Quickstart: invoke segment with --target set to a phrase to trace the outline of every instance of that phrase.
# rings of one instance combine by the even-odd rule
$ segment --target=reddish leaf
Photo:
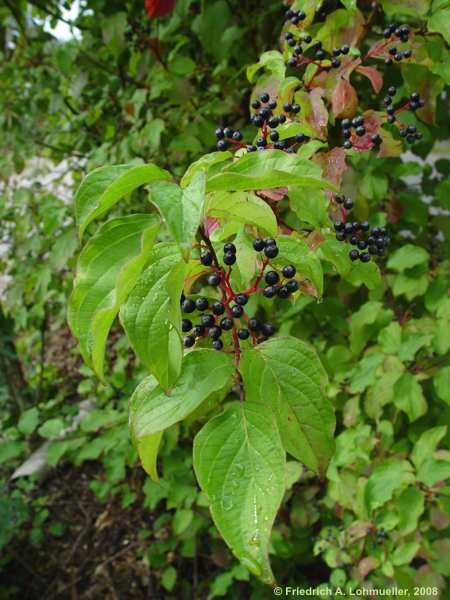
[[[325,160],[324,171],[325,177],[337,186],[340,187],[342,182],[343,174],[347,168],[346,161],[346,153],[344,149],[340,147],[335,147],[329,152],[322,155]]]
[[[259,190],[258,195],[266,199],[277,202],[282,200],[286,196],[288,192],[288,188],[286,187],[279,188]]]
[[[209,237],[219,226],[219,221],[216,219],[211,217],[207,217],[204,223],[205,231],[208,236]]]
[[[347,118],[351,117],[355,114],[358,103],[358,98],[355,90],[351,84],[345,79],[340,79],[332,92],[332,109],[335,117],[343,118]]]
[[[328,112],[326,108],[322,97],[324,92],[323,88],[316,88],[311,91],[309,95],[311,104],[312,112],[309,119],[311,123],[320,133],[322,138],[325,136],[328,119]]]
[[[379,93],[383,86],[383,77],[379,71],[376,68],[372,67],[363,66],[359,66],[356,71],[367,77],[370,81],[375,92]]]
[[[156,18],[166,16],[172,12],[176,4],[176,0],[145,0],[145,8],[149,17]]]

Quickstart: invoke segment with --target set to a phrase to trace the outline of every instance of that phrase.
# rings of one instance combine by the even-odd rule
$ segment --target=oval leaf
[[[268,557],[268,551],[271,529],[285,490],[285,455],[274,416],[263,403],[247,402],[231,405],[221,414],[209,421],[197,435],[194,441],[194,467],[200,486],[209,496],[212,517],[221,534],[237,558],[253,573],[267,583],[271,583],[273,578]]]
[[[327,376],[318,356],[310,346],[298,339],[289,337],[281,337],[272,339],[244,352],[241,361],[241,371],[245,387],[246,397],[249,401],[259,400],[272,408],[275,413],[285,450],[316,473],[323,474],[334,450],[333,436],[335,427],[334,409],[324,392]]]
[[[106,341],[109,330],[121,306],[134,286],[147,260],[157,234],[160,224],[158,217],[150,214],[144,215],[139,214],[113,219],[105,223],[89,241],[81,252],[78,263],[74,289],[69,302],[68,315],[69,324],[74,335],[79,340],[81,353],[86,361],[91,364],[99,377],[103,379],[104,354]]]
[[[157,206],[174,240],[179,246],[185,262],[189,259],[190,250],[202,218],[205,195],[205,171],[201,170],[194,174],[188,186],[183,189],[174,183],[166,182],[161,182],[152,186],[150,192],[150,200]]]
[[[138,442],[143,438],[161,431],[182,420],[192,412],[206,399],[213,393],[228,385],[234,370],[233,362],[230,356],[207,349],[198,349],[187,354],[183,362],[181,374],[179,378],[171,389],[166,391],[159,385],[155,387],[155,379],[151,376],[143,380],[141,384],[136,388],[130,401],[130,424],[134,439]]]
[[[181,340],[177,330],[181,321],[179,301],[184,283],[185,266],[177,246],[173,244],[166,243],[155,245],[149,257],[150,264],[141,274],[125,305],[121,308],[121,321],[134,350],[141,361],[165,389],[179,376],[182,354]]]
[[[214,217],[218,219],[226,219],[227,222],[234,221],[241,223],[254,225],[264,230],[272,236],[276,236],[278,228],[276,218],[274,213],[268,204],[253,194],[242,192],[232,193],[224,192],[209,194],[205,209],[206,214],[210,217]]]
[[[153,164],[145,165],[124,164],[126,165],[105,166],[94,170],[88,174],[79,187],[75,197],[75,208],[76,218],[79,229],[80,240],[86,228],[95,218],[103,214],[113,206],[123,197],[139,187],[157,180],[170,179],[171,174]]]

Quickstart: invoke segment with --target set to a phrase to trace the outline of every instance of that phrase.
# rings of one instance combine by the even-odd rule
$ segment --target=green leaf
[[[72,332],[79,342],[81,352],[86,362],[92,365],[99,378],[103,379],[104,357],[105,345],[109,330],[121,306],[134,286],[146,262],[160,225],[159,219],[154,214],[141,215],[140,214],[113,219],[104,224],[88,242],[80,254],[74,288],[69,302],[68,319]]]
[[[178,245],[185,261],[189,260],[190,251],[202,218],[205,198],[205,184],[206,178],[204,170],[200,170],[195,173],[187,187],[181,188],[176,184],[168,182],[161,182],[153,185],[150,190],[150,199],[157,206],[173,238]]]
[[[417,529],[419,517],[423,514],[425,506],[425,496],[423,491],[411,486],[406,489],[396,501],[396,508],[399,519],[397,528],[399,532],[403,536],[413,532]]]
[[[384,463],[376,466],[373,472],[367,482],[364,493],[365,504],[369,513],[382,506],[393,497],[394,492],[407,485],[414,482],[414,477],[410,463],[405,460],[390,459]]]
[[[425,249],[419,246],[410,244],[406,244],[394,252],[390,257],[387,263],[388,268],[401,272],[407,269],[412,268],[418,265],[426,264],[429,259],[429,254]]]
[[[422,16],[426,14],[429,8],[430,2],[427,0],[409,0],[406,2],[403,0],[382,0],[381,2],[383,10],[388,17],[398,17],[398,15],[402,15],[416,17]]]
[[[240,223],[254,225],[262,229],[272,236],[276,236],[278,228],[275,214],[268,204],[252,193],[240,192],[231,193],[229,192],[217,192],[208,195],[205,207],[205,215],[216,218],[220,220],[224,219],[226,222],[235,221]]]
[[[163,434],[163,430],[151,435],[145,436],[136,441],[136,444],[140,460],[143,468],[153,481],[159,482],[159,478],[157,470],[157,458],[160,445]]]
[[[178,536],[182,534],[189,526],[192,522],[194,515],[193,511],[188,509],[178,509],[176,512],[174,517],[172,521],[172,527],[174,534]]]
[[[392,556],[392,564],[396,566],[405,565],[410,563],[420,548],[420,544],[416,542],[408,542],[403,544],[402,544],[395,549]]]
[[[409,373],[404,373],[396,382],[394,386],[394,402],[398,408],[407,414],[410,422],[412,422],[424,415],[427,411],[427,405],[421,386],[415,377]]]
[[[335,266],[337,272],[341,275],[347,275],[352,267],[352,263],[349,257],[348,249],[345,244],[336,240],[334,236],[327,236],[324,242],[318,247],[318,255],[323,259]]]
[[[120,318],[131,345],[142,363],[157,379],[163,388],[167,389],[176,379],[180,372],[182,356],[182,345],[179,330],[181,320],[180,301],[186,267],[175,244],[167,243],[160,243],[153,248],[149,256],[149,265],[141,274],[120,313]]]
[[[450,43],[450,3],[447,1],[440,2],[435,0],[432,6],[432,15],[428,19],[428,31],[440,33],[448,44]]]
[[[271,583],[273,579],[268,557],[270,532],[285,491],[285,455],[275,419],[267,405],[254,402],[248,399],[243,403],[229,405],[223,413],[210,420],[197,435],[194,441],[194,467],[200,486],[209,496],[212,517],[221,534],[235,555],[247,569],[267,583]]]
[[[445,402],[450,406],[450,366],[446,366],[439,370],[439,371],[433,378],[433,384],[437,394],[439,398]]]
[[[256,63],[247,67],[247,77],[250,83],[252,82],[256,74],[260,69],[264,68],[282,80],[284,79],[286,67],[285,64],[285,60],[283,56],[279,51],[274,50],[272,51],[268,51],[261,54],[259,61]]]
[[[425,484],[426,486],[431,487],[440,481],[443,481],[450,478],[450,462],[432,458],[425,460],[418,470],[417,475],[417,480]]]
[[[279,250],[278,256],[272,260],[273,264],[281,267],[287,264],[291,264],[296,267],[298,275],[309,280],[314,286],[317,292],[317,296],[321,298],[323,291],[323,270],[320,260],[314,251],[311,250],[305,241],[292,235],[291,236],[281,235],[277,237],[277,243]]]
[[[290,154],[277,150],[271,150],[266,152],[248,153],[237,160],[232,164],[226,167],[218,174],[207,180],[207,191],[231,191],[268,189],[293,185],[314,187],[320,189],[330,189],[337,191],[334,185],[328,181],[321,178],[321,169],[314,163],[301,158],[294,154]]]
[[[313,227],[318,228],[329,224],[328,209],[329,202],[324,192],[320,190],[304,187],[300,188],[294,187],[289,188],[289,202],[292,209],[296,214],[300,220],[311,224]]]
[[[27,410],[22,413],[19,420],[18,424],[18,428],[20,432],[26,435],[31,434],[36,428],[39,422],[39,410],[35,407]]]
[[[183,363],[180,377],[167,392],[159,385],[155,386],[155,380],[152,376],[145,379],[138,386],[134,392],[130,401],[130,425],[135,440],[163,431],[172,425],[182,420],[192,412],[213,393],[220,390],[228,385],[234,369],[231,357],[222,353],[207,349],[199,349],[191,352],[185,356]]]
[[[39,426],[38,432],[41,437],[48,438],[54,438],[58,437],[64,428],[64,423],[63,419],[59,418],[54,418],[47,421],[40,427]]]
[[[433,455],[436,450],[439,443],[445,436],[447,432],[447,426],[440,426],[429,429],[422,434],[415,444],[411,454],[411,459],[417,469],[428,459],[433,457]]]
[[[90,172],[81,184],[75,196],[75,210],[79,233],[81,239],[87,226],[96,218],[103,214],[111,208],[123,197],[139,187],[157,180],[171,179],[170,173],[152,164],[142,165],[127,164],[101,167]]]
[[[233,156],[232,152],[225,151],[227,152],[215,152],[204,155],[198,160],[192,163],[187,169],[180,182],[181,187],[184,188],[188,186],[196,172],[202,170],[209,172],[214,167],[218,167],[222,162],[229,161]]]
[[[250,350],[244,352],[241,359],[241,373],[243,378],[247,400],[255,402],[260,401],[271,407],[276,417],[285,449],[293,456],[315,472],[323,474],[334,450],[333,436],[335,425],[334,410],[324,391],[327,380],[326,373],[315,352],[309,345],[299,339],[288,337],[278,337],[265,342]]]
[[[366,303],[356,312],[352,316],[350,326],[350,346],[354,354],[359,354],[371,337],[376,335],[382,328],[392,321],[393,313],[391,309],[384,309],[381,302],[370,301]]]
[[[349,272],[345,277],[345,279],[355,286],[365,285],[370,290],[374,289],[381,283],[381,275],[378,266],[373,262],[365,263],[359,262],[353,263]]]
[[[168,591],[172,591],[175,585],[177,578],[177,570],[172,566],[168,566],[163,572],[161,578],[161,582],[163,587]]]

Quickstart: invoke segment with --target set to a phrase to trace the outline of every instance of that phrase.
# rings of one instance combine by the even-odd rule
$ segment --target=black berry
[[[213,261],[213,257],[210,251],[208,250],[206,250],[201,253],[200,262],[205,266],[209,266],[211,265]]]
[[[201,324],[205,326],[206,327],[210,327],[214,326],[215,322],[215,319],[213,315],[208,314],[206,315],[202,315],[200,319],[201,320]]]
[[[183,341],[184,345],[184,347],[188,348],[192,347],[195,343],[195,337],[191,335],[187,335],[189,336],[184,337]]]
[[[209,276],[207,280],[207,281],[210,286],[218,286],[220,282],[220,278],[218,274],[214,273],[210,275]]]
[[[233,265],[236,261],[236,257],[235,253],[227,252],[229,253],[225,253],[224,256],[223,262],[227,265],[229,266]]]
[[[187,313],[191,313],[195,310],[196,306],[194,301],[190,299],[184,299],[181,305],[182,312]]]
[[[233,327],[233,321],[231,318],[225,317],[220,322],[220,326],[222,330],[228,331],[232,329]]]
[[[242,316],[243,312],[243,311],[242,307],[238,305],[234,305],[231,309],[232,316],[235,318],[238,318]]]
[[[208,308],[209,304],[207,299],[203,297],[201,297],[197,299],[196,298],[195,305],[197,309],[197,310],[202,311],[206,310]]]
[[[289,278],[293,278],[296,274],[296,268],[292,265],[286,265],[282,270],[284,277]]]
[[[274,258],[278,255],[279,251],[277,247],[274,245],[266,245],[264,252],[267,258]]]
[[[225,306],[220,302],[215,302],[212,306],[212,310],[215,315],[220,315],[224,314],[225,310]]]
[[[237,334],[240,339],[244,340],[248,339],[250,334],[248,330],[246,329],[239,329]]]
[[[277,272],[273,271],[270,271],[266,273],[265,278],[266,283],[270,285],[273,285],[279,282],[279,276]]]
[[[212,348],[215,350],[220,351],[223,347],[223,343],[221,340],[217,339],[212,342]]]
[[[242,306],[246,305],[248,301],[248,295],[243,293],[235,295],[235,299],[236,303]]]
[[[183,319],[182,322],[182,330],[183,332],[187,332],[191,331],[192,327],[192,322],[188,319]]]

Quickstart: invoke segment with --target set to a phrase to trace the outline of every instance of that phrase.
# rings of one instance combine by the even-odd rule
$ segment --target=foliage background
[[[193,475],[191,461],[192,426],[173,427],[161,451],[162,484],[154,484],[143,475],[126,429],[128,397],[143,374],[118,330],[113,333],[107,350],[112,372],[107,386],[99,384],[82,362],[65,322],[77,248],[71,199],[83,175],[98,165],[152,160],[179,178],[191,161],[214,148],[216,124],[246,125],[251,88],[245,71],[264,51],[278,47],[284,9],[280,2],[178,1],[174,15],[162,21],[148,21],[141,1],[88,0],[82,4],[71,36],[62,41],[50,29],[61,23],[71,2],[0,2],[0,125],[1,129],[0,190],[0,327],[0,458],[2,485],[0,498],[1,598],[56,597],[76,588],[82,597],[117,597],[131,589],[132,597],[274,597],[233,559],[215,530]],[[277,316],[280,330],[309,340],[318,350],[330,376],[329,395],[334,398],[338,413],[337,451],[325,480],[318,480],[292,460],[292,479],[272,537],[272,563],[279,582],[286,585],[358,585],[423,587],[420,597],[449,597],[450,513],[450,369],[448,365],[450,332],[449,268],[449,162],[443,140],[448,138],[448,2],[416,0],[406,3],[383,0],[373,27],[379,29],[387,16],[401,14],[425,33],[427,55],[422,64],[391,74],[394,84],[426,82],[433,118],[420,121],[424,139],[405,156],[379,159],[365,152],[353,160],[344,185],[357,204],[357,216],[393,228],[394,253],[382,266],[383,279],[362,283],[329,276],[321,304],[306,297]],[[369,15],[369,3],[309,2],[316,11],[317,31],[337,18],[347,27],[356,15]],[[43,473],[10,479],[15,469],[47,440],[49,468]],[[146,204],[145,193],[137,192],[115,212]],[[359,78],[359,97],[370,98],[370,83]]]

